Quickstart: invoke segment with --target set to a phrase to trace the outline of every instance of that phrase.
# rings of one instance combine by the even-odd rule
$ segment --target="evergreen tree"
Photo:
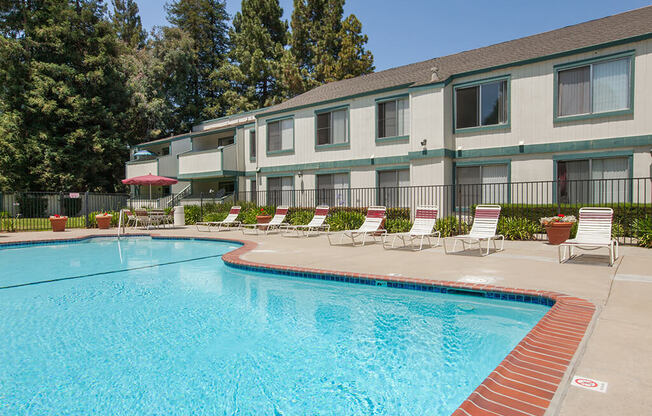
[[[278,0],[242,0],[241,12],[236,13],[233,22],[233,29],[230,33],[232,48],[229,55],[231,60],[230,68],[225,68],[225,74],[232,82],[232,92],[227,96],[232,104],[229,110],[230,113],[250,110],[280,102],[283,95],[283,89],[279,81],[281,68],[280,64],[285,50],[288,28],[287,22],[282,20],[283,11],[279,4]],[[239,95],[238,100],[234,95]]]
[[[229,47],[228,31],[229,27],[228,22],[229,18],[224,1],[216,0],[176,0],[167,5],[168,21],[175,26],[187,33],[193,41],[197,52],[195,65],[197,70],[187,85],[193,95],[191,101],[194,105],[193,122],[225,115],[225,104],[222,96],[224,92],[224,82],[219,78],[220,68],[224,65]]]
[[[292,30],[290,56],[285,59],[285,65],[291,65],[294,61],[298,66],[298,75],[303,80],[300,90],[288,86],[290,93],[300,93],[327,82],[353,77],[368,73],[373,72],[373,55],[364,49],[368,37],[361,34],[361,24],[354,14],[342,21],[344,0],[295,0],[291,23]],[[297,74],[290,66],[284,66],[283,71],[285,75],[294,73],[290,78],[296,78]],[[341,59],[347,59],[347,62],[340,62]]]
[[[135,0],[112,0],[113,9],[112,20],[116,30],[119,39],[126,43],[131,48],[144,48],[147,34],[143,29],[138,7]]]

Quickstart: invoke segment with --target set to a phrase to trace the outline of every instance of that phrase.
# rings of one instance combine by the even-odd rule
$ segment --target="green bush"
[[[0,231],[16,232],[16,225],[13,219],[8,212],[0,212]]]
[[[330,226],[331,231],[337,231],[355,229],[359,228],[362,224],[364,222],[365,216],[359,212],[355,210],[343,210],[338,209],[338,210],[330,215],[329,216],[326,221]]]
[[[400,218],[395,219],[387,219],[386,222],[385,227],[388,233],[395,233],[406,232],[410,231],[412,226],[412,222],[408,219]]]
[[[203,217],[203,221],[210,222],[215,222],[222,221],[226,218],[227,214],[227,212],[208,212],[210,213],[205,213]]]
[[[314,216],[314,210],[302,209],[296,209],[298,210],[293,210],[288,213],[287,220],[290,224],[295,225],[306,225],[311,221]]]
[[[48,206],[48,202],[47,198],[37,196],[28,194],[21,194],[17,197],[17,201],[19,204],[19,211],[22,216],[30,218],[39,217],[41,218],[46,217],[46,214]]]
[[[510,240],[531,240],[535,239],[535,234],[543,232],[542,228],[538,222],[534,222],[522,217],[505,217],[501,216],[498,223],[497,233],[504,235],[505,239]]]
[[[201,207],[197,205],[185,205],[184,208],[184,216],[186,225],[191,225],[195,224],[201,220]]]
[[[634,231],[634,236],[638,239],[637,244],[642,247],[652,248],[652,216],[646,216],[644,217],[635,219],[632,223],[632,228]]]
[[[96,228],[97,226],[96,216],[103,214],[108,214],[112,216],[111,221],[111,227],[117,227],[119,223],[119,219],[120,211],[94,211],[89,214],[89,221],[88,223],[91,228]]]
[[[463,221],[459,222],[457,217],[453,216],[447,216],[449,217],[439,218],[436,222],[435,229],[441,233],[441,237],[448,237],[460,234],[467,234],[470,228],[468,224]]]

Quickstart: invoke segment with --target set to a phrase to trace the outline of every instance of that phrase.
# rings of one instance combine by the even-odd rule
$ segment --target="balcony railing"
[[[131,161],[127,162],[126,167],[126,178],[130,178],[150,174],[155,175],[159,175],[159,165],[157,159],[141,161]]]

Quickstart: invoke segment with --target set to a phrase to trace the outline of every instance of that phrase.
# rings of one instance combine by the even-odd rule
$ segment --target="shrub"
[[[20,214],[24,217],[30,218],[35,217],[46,217],[46,214],[48,206],[48,202],[47,198],[45,198],[28,194],[20,194],[17,198],[19,205],[19,210]]]
[[[305,225],[309,223],[312,219],[314,215],[314,210],[300,209],[298,210],[293,210],[288,213],[287,222],[293,225]]]
[[[330,215],[327,219],[327,223],[331,226],[331,231],[339,231],[343,230],[356,229],[360,227],[364,221],[365,216],[359,212],[354,210],[338,210]]]
[[[186,225],[191,225],[195,224],[201,220],[201,207],[197,205],[185,205],[184,208],[184,216]]]
[[[0,231],[16,232],[16,226],[14,220],[13,220],[8,212],[0,212]]]
[[[531,240],[535,239],[535,234],[542,232],[542,228],[539,224],[522,217],[500,217],[498,224],[497,233],[505,236],[505,239],[512,240]]]
[[[635,219],[632,223],[632,228],[634,231],[634,236],[638,239],[637,244],[642,247],[652,248],[652,216],[646,216],[644,217]]]
[[[448,237],[460,234],[466,234],[469,230],[469,225],[463,221],[459,222],[457,217],[453,216],[447,216],[449,217],[439,218],[436,222],[435,229],[441,233],[441,237]]]
[[[412,222],[408,219],[400,218],[395,219],[387,219],[386,222],[385,227],[388,233],[395,233],[406,232],[410,231],[412,226]]]
[[[222,221],[226,218],[227,214],[227,212],[208,212],[210,213],[205,213],[203,217],[203,221],[211,222],[215,222]]]
[[[88,223],[90,228],[96,228],[97,226],[96,216],[106,213],[112,216],[110,225],[113,227],[117,227],[119,223],[119,219],[120,211],[94,211],[89,214],[89,221]],[[83,215],[81,218],[83,221]]]

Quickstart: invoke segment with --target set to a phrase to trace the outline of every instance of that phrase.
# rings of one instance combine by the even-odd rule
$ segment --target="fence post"
[[[200,221],[203,221],[203,192],[200,192]]]
[[[87,190],[84,195],[84,205],[85,205],[84,209],[85,227],[89,229],[89,193]]]

